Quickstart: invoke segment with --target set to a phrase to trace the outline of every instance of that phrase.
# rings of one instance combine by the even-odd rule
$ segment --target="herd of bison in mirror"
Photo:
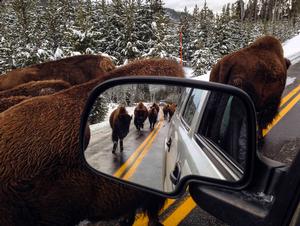
[[[161,85],[139,84],[131,84],[129,85],[121,85],[108,89],[97,98],[89,115],[88,121],[91,134],[89,144],[85,152],[85,157],[88,163],[95,169],[110,175],[121,177],[126,179],[126,172],[118,173],[123,164],[133,164],[128,162],[135,154],[139,154],[146,149],[151,150],[151,154],[144,158],[143,161],[152,165],[151,169],[148,170],[157,176],[162,177],[163,151],[164,138],[168,130],[168,125],[176,109],[177,103],[182,91],[183,87]],[[149,177],[145,179],[136,171],[134,176],[130,177],[132,181],[162,190],[162,184],[156,182],[161,180],[154,180]],[[153,172],[153,165],[157,165],[156,169],[157,173]],[[147,169],[147,164],[143,164],[143,168]],[[158,184],[153,186],[153,182]],[[159,136],[156,135],[159,131]]]
[[[88,145],[84,153],[86,159],[89,165],[96,170],[106,174],[162,191],[171,191],[175,188],[166,188],[166,167],[170,168],[166,154],[167,137],[169,136],[169,129],[172,122],[171,120],[176,110],[178,104],[181,104],[184,94],[190,88],[166,85],[147,84],[126,84],[110,88],[100,95],[96,100],[89,115],[88,122],[90,133],[90,137]],[[200,100],[196,99],[188,103],[191,109],[196,110]],[[197,169],[192,169],[192,175],[194,170],[195,174],[202,175],[201,170]],[[194,90],[202,91],[199,88]]]

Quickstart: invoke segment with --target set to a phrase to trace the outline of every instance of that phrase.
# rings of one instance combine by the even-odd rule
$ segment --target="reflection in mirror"
[[[91,167],[100,172],[164,192],[172,192],[183,177],[190,175],[200,176],[235,182],[241,179],[243,175],[243,170],[247,163],[248,142],[247,137],[248,127],[246,110],[243,102],[237,97],[223,93],[191,88],[157,84],[131,84],[127,85],[121,85],[108,89],[97,98],[89,115],[88,121],[90,136],[85,152],[85,158]]]

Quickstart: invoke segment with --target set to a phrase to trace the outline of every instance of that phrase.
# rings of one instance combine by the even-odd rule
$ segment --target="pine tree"
[[[108,102],[106,97],[102,95],[96,99],[96,100],[94,104],[88,119],[90,124],[94,124],[103,122],[105,118],[108,111]]]

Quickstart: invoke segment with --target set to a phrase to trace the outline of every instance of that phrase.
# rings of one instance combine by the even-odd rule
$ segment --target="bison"
[[[42,81],[34,81],[19,85],[11,89],[0,91],[0,99],[13,96],[32,96],[30,97],[37,96],[47,95],[72,87],[69,83],[62,80],[46,80]]]
[[[154,127],[157,121],[158,113],[157,108],[154,107],[156,106],[151,106],[148,112],[148,116],[150,127],[150,129],[154,129]]]
[[[118,142],[120,139],[120,150],[122,153],[123,149],[123,140],[127,135],[129,131],[131,119],[132,119],[132,116],[129,115],[124,106],[120,106],[112,112],[109,119],[110,125],[112,129],[112,133],[113,149],[112,151],[114,154],[117,148]]]
[[[134,110],[134,123],[138,131],[139,129],[139,131],[143,128],[145,120],[147,119],[148,115],[148,111],[144,104],[141,101]]]
[[[159,105],[155,103],[153,103],[152,106],[152,108],[153,106],[156,110],[158,114],[160,109],[159,106]]]
[[[169,104],[166,104],[163,108],[164,119],[166,120],[168,116],[169,108]]]
[[[232,85],[242,89],[249,95],[254,103],[257,114],[258,125],[259,129],[259,138],[262,139],[262,130],[266,128],[273,120],[278,113],[282,93],[284,89],[287,75],[287,70],[291,64],[289,60],[284,58],[283,53],[283,49],[279,40],[272,36],[263,36],[247,47],[225,56],[214,65],[210,74],[210,81]]]
[[[172,118],[177,106],[175,103],[173,103],[168,106],[169,121],[169,123]]]
[[[81,84],[88,81],[103,75],[108,72],[116,68],[109,58],[103,56],[97,55],[81,55],[79,56],[75,56],[63,59],[30,66],[25,68],[16,69],[11,71],[6,74],[0,76],[0,91],[10,89],[22,84],[27,83],[31,81],[50,80],[52,79],[65,81],[72,85]]]
[[[150,217],[150,224],[158,224],[158,214],[164,203],[165,198],[149,193],[95,174],[86,166],[80,149],[79,140],[80,117],[83,111],[89,93],[98,84],[109,78],[127,75],[174,75],[180,77],[184,76],[182,67],[174,61],[162,60],[148,60],[134,62],[122,67],[88,82],[51,95],[34,97],[10,108],[0,114],[0,204],[0,221],[2,226],[27,225],[74,225],[85,219],[95,222],[101,220],[115,219],[124,216],[128,217],[126,221],[130,225],[134,220],[136,210],[140,209]]]

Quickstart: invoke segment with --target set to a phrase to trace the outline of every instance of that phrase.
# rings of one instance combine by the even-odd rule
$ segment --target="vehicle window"
[[[183,104],[187,96],[190,92],[190,88],[185,88],[182,93],[178,102],[177,108],[178,110],[179,113],[183,107]]]
[[[194,115],[198,106],[200,102],[200,100],[203,90],[197,89],[193,89],[193,90],[189,98],[183,113],[182,118],[187,125],[188,126],[190,126]]]
[[[210,95],[205,111],[204,110],[203,119],[198,130],[198,134],[203,136],[207,139],[212,142],[228,157],[242,168],[244,168],[246,159],[247,147],[247,117],[245,107],[241,100],[236,97],[222,94],[215,92]]]

